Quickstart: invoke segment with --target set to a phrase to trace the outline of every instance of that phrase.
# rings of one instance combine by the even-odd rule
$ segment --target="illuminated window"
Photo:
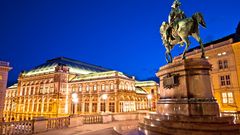
[[[114,89],[114,85],[115,84],[111,83],[110,88],[112,91]]]
[[[105,85],[103,83],[101,86],[101,90],[104,91],[105,89]]]
[[[97,85],[94,85],[94,88],[93,88],[95,92],[97,89]]]
[[[112,103],[109,103],[109,111],[111,112],[115,112],[115,106],[114,102],[110,102]]]
[[[223,65],[222,60],[220,60],[218,61],[219,69],[223,69]]]
[[[231,85],[231,82],[230,75],[225,75],[227,76],[220,76],[221,87],[222,86],[227,86]]]
[[[226,60],[220,60],[218,61],[219,69],[224,69],[228,68],[228,61]]]
[[[83,91],[82,90],[82,86],[80,84],[79,88],[79,92]]]
[[[223,92],[222,95],[222,103],[226,104],[227,103],[234,103],[233,93],[231,92]]]
[[[106,90],[109,90],[109,85],[104,86],[106,87]]]
[[[223,65],[224,70],[225,69],[228,68],[228,61],[226,60],[224,60]]]
[[[88,92],[90,88],[89,89],[89,85],[86,86],[86,91]]]

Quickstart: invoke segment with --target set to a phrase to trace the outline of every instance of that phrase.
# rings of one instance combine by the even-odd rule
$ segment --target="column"
[[[30,103],[30,99],[28,97],[27,104],[27,112],[29,112]]]
[[[34,103],[35,99],[33,99],[32,104],[32,108],[31,112],[34,112],[34,105],[35,101]]]
[[[106,104],[105,108],[105,112],[109,112],[109,103],[110,95],[106,100],[105,102]]]
[[[49,112],[49,100],[50,100],[48,96],[47,101],[47,108],[46,112]]]
[[[116,94],[115,96],[114,100],[115,98],[114,107],[115,113],[119,112],[119,108],[118,110],[119,106],[119,104]]]
[[[98,94],[97,101],[97,112],[98,114],[101,110],[100,111],[101,105],[101,99],[99,95]]]
[[[44,99],[45,100],[42,96],[42,101],[41,105],[42,103],[41,110],[41,115],[44,111],[44,101],[45,103]]]
[[[81,108],[82,113],[85,113],[85,98],[83,96],[82,101],[82,107],[81,105],[82,110]]]
[[[92,113],[92,96],[90,96],[89,101],[89,113]]]

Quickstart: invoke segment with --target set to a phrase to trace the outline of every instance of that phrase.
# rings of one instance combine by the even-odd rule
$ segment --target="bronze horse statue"
[[[172,28],[170,29],[172,34],[168,35],[167,29],[169,26],[170,25],[166,22],[163,22],[160,28],[160,33],[162,37],[163,43],[166,49],[166,54],[165,52],[167,62],[170,63],[172,63],[172,56],[170,51],[172,50],[175,45],[180,44],[182,47],[184,42],[186,46],[182,55],[182,59],[185,59],[186,57],[186,53],[189,47],[190,43],[188,36],[191,36],[197,40],[201,47],[202,53],[201,58],[205,58],[205,56],[204,47],[201,39],[199,35],[199,23],[202,27],[206,28],[206,24],[203,17],[201,13],[195,13],[193,16],[188,18],[182,19],[174,23]]]

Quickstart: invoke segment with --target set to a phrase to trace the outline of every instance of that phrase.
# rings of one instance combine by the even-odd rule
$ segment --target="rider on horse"
[[[186,16],[182,10],[180,9],[181,3],[180,4],[179,0],[175,0],[172,5],[171,7],[172,7],[171,11],[168,18],[169,24],[168,28],[166,29],[167,39],[169,41],[176,39],[171,35],[175,35],[174,32],[173,32],[176,25],[178,21],[186,18]]]

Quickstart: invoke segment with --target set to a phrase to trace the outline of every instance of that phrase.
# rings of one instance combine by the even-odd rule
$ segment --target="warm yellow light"
[[[102,97],[103,100],[105,100],[109,97],[108,96],[107,94],[103,94]]]
[[[72,102],[76,104],[77,102],[78,104],[78,97],[77,93],[73,93],[72,96]]]
[[[152,99],[152,95],[150,94],[148,95],[147,96],[147,97],[149,100]]]
[[[73,100],[74,99],[78,97],[77,93],[73,93],[72,96]]]

